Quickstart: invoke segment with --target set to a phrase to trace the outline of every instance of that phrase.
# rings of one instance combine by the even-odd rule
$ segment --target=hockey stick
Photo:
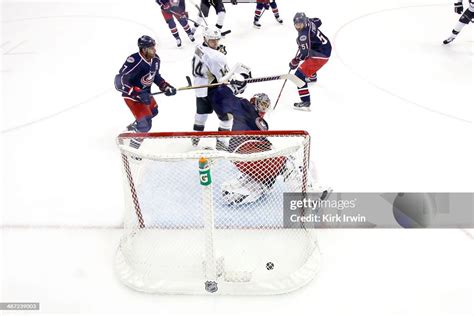
[[[199,6],[192,0],[189,1],[194,5],[192,6],[196,7],[199,13],[200,18],[201,17],[207,27],[208,24],[202,11],[200,7],[201,6]],[[194,21],[192,22],[199,26],[200,24]]]
[[[302,87],[305,83],[304,81],[297,77],[293,74],[288,73],[288,74],[261,77],[255,78],[251,78],[243,80],[242,83],[253,83],[270,81],[277,80],[285,80],[285,82],[288,80],[294,83],[298,87]],[[202,85],[196,85],[194,86],[190,85],[191,80],[187,75],[188,86],[181,87],[176,89],[177,91],[192,90],[196,89],[214,87],[224,85],[232,84],[232,81],[227,81],[210,84]],[[166,92],[161,91],[159,92],[151,93],[151,95],[156,95],[161,94]]]
[[[275,110],[278,103],[282,94],[282,90],[283,91],[286,84],[287,80],[285,80],[282,86],[276,101],[274,106],[273,109],[274,110]],[[296,52],[295,57],[297,56],[299,52],[299,48],[298,47],[297,54]],[[288,73],[289,75],[291,71],[291,67],[290,70],[289,69]],[[300,79],[303,83],[302,87],[304,84],[304,82]],[[300,88],[300,86],[297,87]]]
[[[192,22],[196,24],[197,24],[197,22],[190,18],[185,14],[181,14],[170,9],[170,10],[167,11],[174,15],[180,17],[185,16],[187,20]]]
[[[273,109],[274,110],[275,110],[277,105],[279,101],[283,91],[286,84],[287,80],[284,81],[278,96],[274,106]],[[289,75],[291,71],[291,68],[288,73]]]
[[[244,82],[249,83],[261,82],[277,80],[289,80],[295,84],[296,86],[300,88],[300,87],[304,86],[305,82],[293,74],[287,73],[289,74],[284,74],[280,75],[270,76],[255,78],[251,78],[244,80]],[[230,83],[231,82],[227,82],[226,84]]]

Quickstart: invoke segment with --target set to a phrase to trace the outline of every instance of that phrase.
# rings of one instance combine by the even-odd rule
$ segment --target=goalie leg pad
[[[237,179],[227,181],[223,183],[221,189],[222,193],[222,197],[225,204],[230,205],[242,205],[255,202],[261,198],[265,194],[270,190],[263,184],[249,177],[242,175]]]

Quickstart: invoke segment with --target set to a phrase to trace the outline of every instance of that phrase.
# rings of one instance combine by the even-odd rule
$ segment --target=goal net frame
[[[310,135],[305,131],[293,131],[241,131],[142,133],[123,133],[118,136],[117,143],[121,153],[124,174],[125,212],[124,233],[116,254],[115,267],[119,279],[128,286],[141,292],[170,294],[249,295],[262,295],[286,293],[297,289],[311,281],[319,269],[320,256],[314,228],[286,228],[281,225],[244,224],[238,227],[219,227],[217,215],[214,210],[216,189],[210,181],[213,176],[213,161],[231,161],[234,165],[243,164],[250,164],[298,154],[300,177],[297,193],[306,194],[311,186],[310,182]],[[147,163],[171,164],[183,161],[196,161],[196,174],[200,174],[201,192],[196,195],[204,206],[202,210],[202,226],[198,229],[178,226],[162,228],[148,223],[142,207],[143,197],[139,189],[139,173],[147,173],[142,170]],[[235,269],[225,256],[219,256],[219,244],[236,236],[249,243],[247,247],[252,247],[252,238],[269,239],[268,248],[273,247],[272,242],[283,244],[274,246],[282,253],[286,252],[285,246],[298,248],[300,242],[306,244],[294,255],[304,257],[294,270],[289,270],[273,279],[267,276],[257,278],[264,273],[249,269]],[[174,278],[166,279],[167,274],[154,277],[160,265],[149,263],[140,257],[149,258],[153,250],[164,246],[155,246],[157,242],[167,243],[169,236],[174,235],[170,242],[183,238],[184,233],[190,241],[202,239],[204,244],[198,260],[194,257],[189,260],[202,261],[202,275],[193,280],[179,279],[186,271]],[[238,137],[251,139],[289,139],[288,144],[262,152],[243,153],[218,150],[211,147],[189,147],[185,150],[174,150],[174,143],[184,140],[190,144],[193,137],[202,140],[232,139]],[[164,149],[134,148],[127,143],[132,139],[143,141],[143,143],[166,142],[169,146]],[[178,249],[178,245],[166,245],[166,249],[159,253],[161,261],[169,260]],[[269,276],[279,266],[279,262],[268,261],[264,264]],[[135,247],[145,248],[146,243],[150,243],[145,252],[130,250]],[[175,265],[186,264],[185,259]],[[246,248],[243,253],[253,252]],[[182,179],[188,181],[187,173]],[[202,184],[208,180],[210,185]],[[140,270],[134,267],[140,265]]]

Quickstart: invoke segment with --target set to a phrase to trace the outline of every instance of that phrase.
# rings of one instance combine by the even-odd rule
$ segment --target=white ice
[[[1,3],[2,100],[1,113],[1,198],[0,301],[39,301],[42,313],[191,313],[195,314],[242,313],[250,315],[304,313],[327,315],[473,315],[473,232],[457,230],[368,230],[322,231],[320,238],[324,264],[318,277],[308,286],[292,294],[274,297],[193,297],[144,295],[131,291],[116,280],[113,269],[113,255],[119,240],[123,206],[121,163],[114,139],[133,119],[113,84],[113,78],[128,55],[136,51],[136,39],[144,33],[156,38],[162,63],[161,74],[176,87],[186,85],[185,76],[190,75],[193,47],[182,31],[183,48],[178,50],[158,7],[153,0],[45,1],[6,0]],[[452,1],[328,1],[278,0],[284,25],[278,25],[268,11],[261,18],[262,30],[252,28],[254,4],[228,5],[224,29],[233,29],[225,40],[230,65],[239,61],[251,66],[254,77],[285,73],[296,50],[295,35],[291,20],[296,11],[322,18],[322,30],[333,43],[333,54],[328,64],[321,69],[317,83],[311,86],[312,113],[294,111],[290,105],[298,100],[296,88],[288,83],[277,108],[268,118],[271,129],[306,129],[312,134],[311,160],[317,165],[318,180],[336,190],[388,192],[407,191],[473,191],[473,52],[472,25],[467,26],[450,46],[441,45],[459,17],[453,11]],[[181,92],[175,97],[158,96],[160,112],[151,131],[188,131],[192,129],[195,108],[193,92]],[[255,92],[266,92],[274,102],[283,83],[275,81],[248,86],[245,96],[249,97]],[[217,120],[211,117],[208,130],[217,130]],[[188,2],[191,18],[197,13]]]

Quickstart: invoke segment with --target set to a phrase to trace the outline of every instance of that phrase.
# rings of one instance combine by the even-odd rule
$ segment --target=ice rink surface
[[[113,78],[128,55],[137,51],[135,40],[144,33],[157,39],[157,51],[162,60],[161,75],[177,88],[186,85],[185,76],[190,74],[193,47],[179,27],[184,46],[178,50],[155,1],[136,0],[64,1],[49,2],[33,1],[1,1],[1,33],[2,73],[1,140],[2,185],[1,194],[0,302],[41,302],[41,313],[215,314],[278,315],[301,313],[330,315],[473,315],[474,253],[472,232],[457,230],[325,230],[319,235],[323,264],[317,279],[295,293],[271,297],[205,297],[144,295],[128,289],[116,280],[113,269],[113,257],[121,232],[123,201],[121,164],[115,138],[133,119],[113,84]],[[473,177],[473,51],[472,25],[468,25],[450,46],[441,45],[460,16],[453,13],[452,1],[327,1],[279,0],[278,4],[285,25],[278,25],[268,11],[262,16],[260,31],[252,27],[254,4],[228,5],[224,29],[233,29],[223,42],[227,46],[229,66],[239,61],[251,66],[254,77],[285,73],[296,50],[296,33],[290,20],[298,10],[323,19],[322,30],[334,44],[332,58],[318,73],[318,82],[310,86],[312,113],[293,111],[291,104],[299,100],[295,86],[287,84],[277,109],[266,117],[271,129],[305,129],[312,134],[311,158],[317,169],[318,181],[338,191],[396,192],[401,191],[474,192]],[[188,131],[192,129],[195,108],[193,92],[184,91],[173,97],[158,96],[159,116],[154,119],[153,131]],[[256,92],[266,92],[274,102],[279,93],[282,81],[249,85],[244,96],[249,97]],[[217,130],[217,119],[211,116],[206,129]],[[191,18],[198,13],[187,3]],[[209,20],[215,22],[212,11]]]

